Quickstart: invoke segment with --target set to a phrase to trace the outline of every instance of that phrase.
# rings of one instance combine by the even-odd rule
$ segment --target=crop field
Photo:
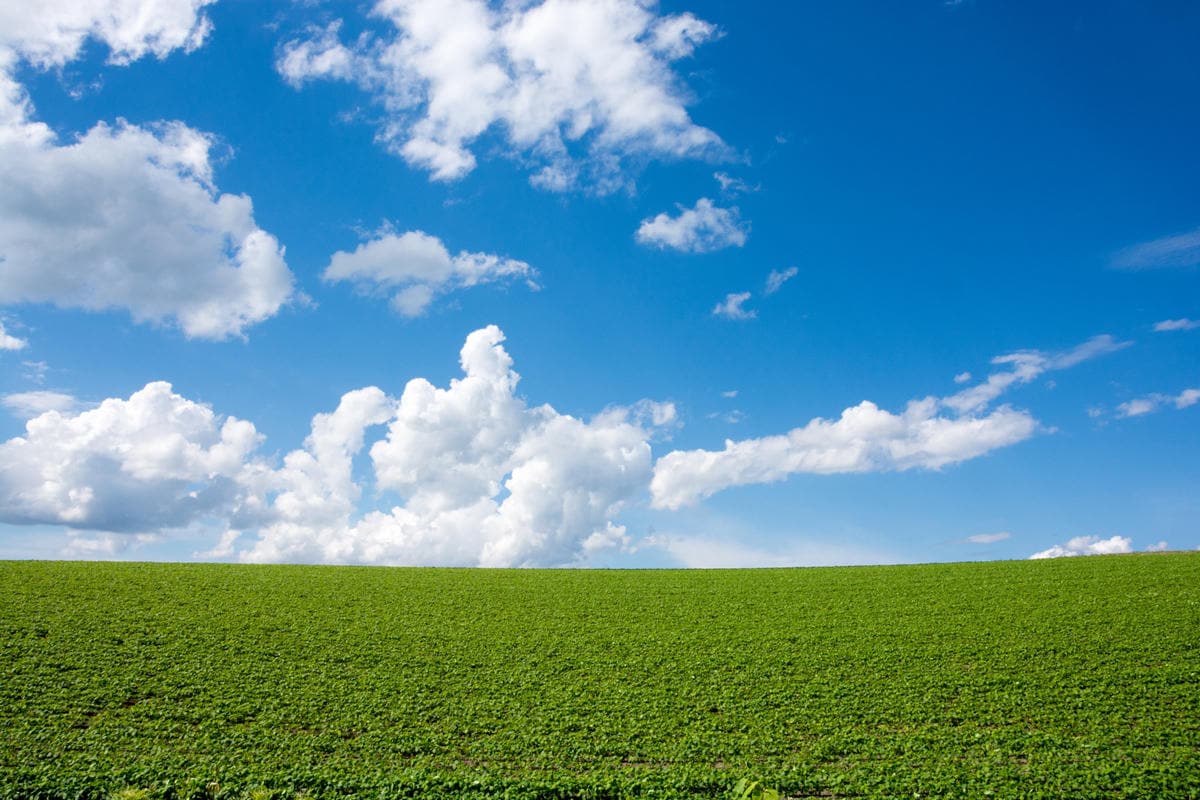
[[[215,565],[0,562],[0,798],[313,798],[730,798],[739,778],[756,780],[788,797],[1061,797],[1192,798],[1200,796],[1200,552],[1011,562],[856,568],[702,571],[514,571]]]

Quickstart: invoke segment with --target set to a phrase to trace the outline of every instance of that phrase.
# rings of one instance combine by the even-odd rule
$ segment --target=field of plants
[[[518,571],[160,564],[0,562],[0,798],[204,798],[731,798],[739,779],[758,781],[788,797],[1054,797],[1192,798],[1200,796],[1200,552],[987,563],[855,568],[703,571]]]

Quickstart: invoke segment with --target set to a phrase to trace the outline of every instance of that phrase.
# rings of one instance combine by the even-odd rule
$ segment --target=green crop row
[[[695,571],[530,571],[203,565],[0,562],[0,798],[59,800],[190,798],[633,798],[732,797],[756,781],[785,797],[1198,797],[1200,789],[1200,554],[1158,554],[1041,561],[827,569]]]

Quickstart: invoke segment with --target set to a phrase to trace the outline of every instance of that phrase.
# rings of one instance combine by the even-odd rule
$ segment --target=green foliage
[[[733,795],[736,800],[780,800],[780,793],[764,786],[758,781],[751,781],[743,777],[735,786],[733,790]]]
[[[658,571],[441,570],[268,566],[0,562],[0,800],[331,800],[435,797],[509,800],[727,797],[739,776],[746,798],[852,797],[1195,798],[1200,788],[1200,552],[1019,562],[796,570]]]

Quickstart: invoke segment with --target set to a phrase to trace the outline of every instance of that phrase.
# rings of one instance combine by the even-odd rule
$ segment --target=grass
[[[1017,562],[822,569],[697,571],[518,571],[0,561],[0,798],[305,798],[496,797],[514,798],[729,797],[743,777],[791,797],[1200,797],[1200,554],[1183,553]]]

